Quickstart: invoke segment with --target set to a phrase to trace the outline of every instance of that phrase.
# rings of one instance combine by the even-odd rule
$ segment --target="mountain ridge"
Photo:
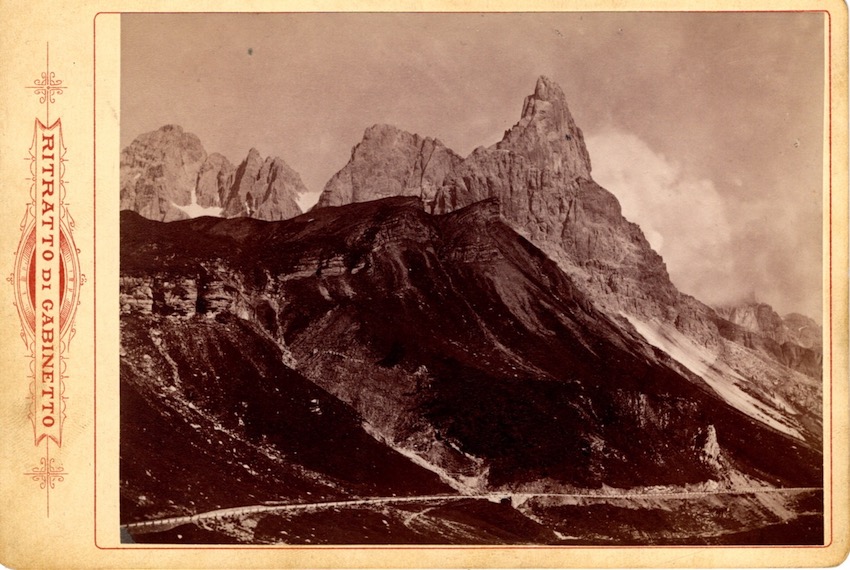
[[[120,153],[120,208],[135,211],[148,218],[161,221],[170,221],[208,215],[231,217],[244,216],[270,220],[286,219],[302,213],[296,199],[307,191],[299,175],[279,157],[262,157],[255,148],[250,149],[245,159],[235,166],[225,157],[218,153],[207,154],[198,137],[185,131],[178,125],[165,125],[157,130],[140,135]]]
[[[490,197],[499,197],[502,217],[515,229],[548,254],[590,294],[601,308],[614,315],[624,312],[669,324],[721,354],[726,342],[735,342],[807,374],[820,377],[815,347],[790,344],[786,350],[747,338],[711,307],[678,290],[672,282],[663,259],[650,246],[639,226],[624,218],[617,198],[592,180],[590,158],[581,132],[570,113],[562,88],[543,75],[536,82],[533,93],[525,97],[520,120],[504,133],[502,140],[488,147],[479,147],[443,174],[443,183],[435,192],[408,185],[398,195],[419,195],[430,213],[446,213]],[[394,153],[356,153],[368,137],[364,134],[364,141],[355,147],[348,164],[328,183],[313,211],[332,203],[336,205],[386,196],[385,190],[377,194],[345,188],[350,172],[394,171],[411,172],[410,157],[401,162]],[[398,137],[422,138],[385,125]]]

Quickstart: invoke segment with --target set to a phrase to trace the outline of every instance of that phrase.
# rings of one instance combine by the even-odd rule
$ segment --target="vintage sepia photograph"
[[[825,376],[824,214],[830,56],[826,12],[599,12],[555,13],[141,13],[120,15],[120,188],[99,189],[120,201],[120,319],[120,544],[243,545],[541,545],[569,547],[826,545],[829,541],[825,502]]]

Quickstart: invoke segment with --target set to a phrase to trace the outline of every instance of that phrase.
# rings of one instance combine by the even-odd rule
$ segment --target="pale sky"
[[[627,218],[638,223],[664,260],[677,287],[708,303],[732,302],[752,292],[782,314],[796,310],[820,320],[825,15],[818,13],[590,13],[548,14],[261,14],[131,15],[122,16],[121,145],[126,146],[138,135],[172,122],[199,136],[207,152],[221,152],[237,165],[251,148],[285,159],[317,196],[331,176],[345,164],[367,126],[384,122],[421,135],[436,137],[464,157],[477,146],[494,144],[519,118],[524,97],[532,92],[537,76],[546,75],[561,85],[577,124],[583,129],[592,161],[594,179],[618,197]]]

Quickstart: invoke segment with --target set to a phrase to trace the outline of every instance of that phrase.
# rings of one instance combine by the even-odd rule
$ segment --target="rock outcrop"
[[[750,332],[758,333],[780,344],[791,342],[803,348],[820,348],[822,344],[822,329],[813,319],[794,313],[782,317],[768,304],[753,301],[732,305],[714,307],[718,315]]]
[[[147,218],[159,221],[170,221],[204,215],[222,215],[226,217],[252,217],[269,221],[287,219],[302,213],[295,199],[307,191],[299,175],[279,157],[262,158],[256,149],[252,149],[236,169],[225,156],[215,153],[207,155],[198,137],[175,125],[167,125],[156,131],[139,136],[121,153],[121,209],[133,210]]]
[[[770,357],[791,368],[818,380],[822,379],[823,359],[822,353],[823,333],[822,329],[813,319],[793,313],[781,318],[770,305],[753,301],[739,304],[715,307],[717,317],[715,321],[720,333],[724,338],[750,348]]]
[[[814,320],[806,316],[796,313],[791,313],[783,316],[783,321],[788,339],[796,344],[805,348],[809,348],[821,350],[823,345],[823,328]]]
[[[353,148],[349,162],[326,185],[315,207],[335,206],[396,196],[418,196],[427,201],[432,201],[436,192],[443,184],[448,174],[463,160],[439,140],[408,133],[390,125],[374,125],[365,131],[362,141]]]

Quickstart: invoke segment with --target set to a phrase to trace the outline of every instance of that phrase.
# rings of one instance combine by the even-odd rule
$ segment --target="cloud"
[[[672,280],[680,290],[710,304],[721,303],[741,297],[746,293],[747,285],[736,280],[733,235],[725,200],[712,181],[689,174],[681,165],[655,150],[635,135],[618,129],[609,128],[587,137],[588,150],[593,159],[593,177],[601,185],[613,193],[621,203],[623,215],[640,226],[653,248],[664,258]]]
[[[737,249],[736,262],[736,273],[740,281],[749,283],[759,299],[770,304],[781,314],[793,311],[800,312],[817,320],[821,318],[823,256],[821,241],[822,224],[810,222],[814,215],[806,211],[805,202],[791,207],[781,199],[760,198],[741,205],[736,212],[739,221],[736,225],[735,242],[742,245]],[[784,194],[781,188],[776,193],[780,196]]]

